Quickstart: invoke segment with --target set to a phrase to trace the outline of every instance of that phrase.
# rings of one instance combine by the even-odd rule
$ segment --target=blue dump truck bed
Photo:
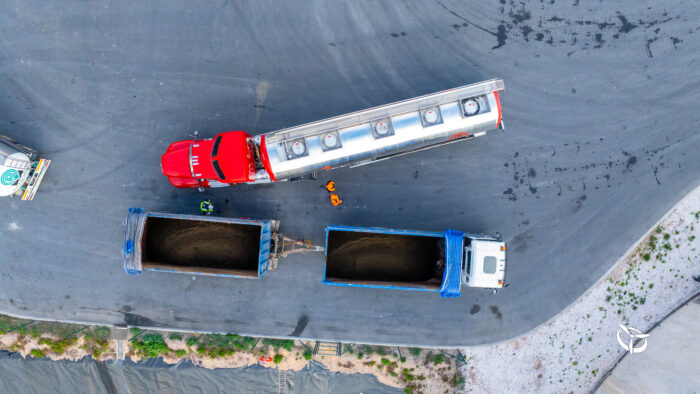
[[[122,247],[122,254],[125,271],[130,274],[140,274],[143,270],[248,278],[260,278],[269,268],[273,221],[213,217],[153,212],[146,212],[140,208],[130,208],[126,221],[125,240]]]
[[[325,262],[323,284],[344,286],[413,290],[440,292],[443,297],[460,297],[462,264],[464,256],[464,233],[454,230],[444,232],[431,232],[377,228],[366,228],[339,226],[326,227]]]

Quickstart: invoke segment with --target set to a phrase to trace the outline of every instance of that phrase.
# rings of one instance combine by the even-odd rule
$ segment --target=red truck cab
[[[212,139],[190,140],[179,141],[171,144],[161,158],[161,165],[162,171],[172,185],[179,188],[190,188],[227,186],[231,184],[254,182],[256,177],[255,158],[255,146],[248,134],[242,131],[232,131],[219,134]]]

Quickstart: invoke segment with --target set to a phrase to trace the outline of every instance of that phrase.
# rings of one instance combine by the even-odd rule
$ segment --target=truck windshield
[[[219,148],[221,142],[222,136],[218,136],[215,141],[213,145],[212,154],[211,153],[212,157],[213,157],[217,156]],[[223,177],[222,178],[223,180]]]
[[[225,176],[219,164],[218,160],[214,160],[213,159],[212,164],[217,174],[221,180],[225,180]]]
[[[496,257],[492,256],[488,256],[484,257],[484,263],[483,267],[484,273],[488,274],[492,274],[496,273],[497,265],[497,261]]]

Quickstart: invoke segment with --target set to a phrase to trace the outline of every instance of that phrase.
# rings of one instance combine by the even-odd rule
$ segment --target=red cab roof
[[[255,178],[254,155],[248,142],[249,135],[242,131],[232,131],[220,134],[214,139],[213,146],[219,137],[221,138],[217,154],[211,160],[217,160],[225,177],[222,181],[229,183],[235,183],[252,181]]]

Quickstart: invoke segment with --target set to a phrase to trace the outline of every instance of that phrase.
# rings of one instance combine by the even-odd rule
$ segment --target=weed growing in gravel
[[[182,335],[181,335],[178,333],[172,333],[169,335],[169,339],[174,340],[182,340]]]
[[[161,334],[148,334],[144,336],[142,341],[133,341],[132,345],[138,354],[146,358],[156,358],[167,354],[171,350],[166,344]]]

